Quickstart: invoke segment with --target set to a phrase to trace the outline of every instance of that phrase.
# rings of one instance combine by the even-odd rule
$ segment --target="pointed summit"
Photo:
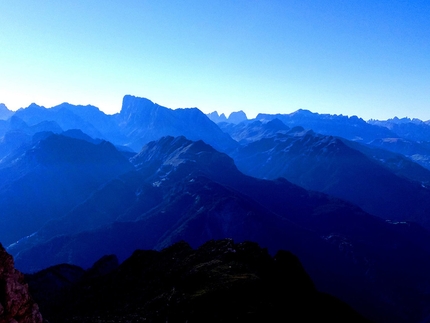
[[[214,111],[214,112],[207,114],[208,118],[214,122],[217,123],[223,122],[227,122],[227,119],[224,113],[222,113],[219,115],[217,111]]]
[[[8,109],[5,104],[1,103],[0,104],[0,120],[6,120],[14,114],[14,112]]]

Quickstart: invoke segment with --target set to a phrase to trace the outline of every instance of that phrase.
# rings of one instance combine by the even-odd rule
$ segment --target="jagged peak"
[[[224,113],[219,114],[217,111],[215,111],[208,114],[207,113],[207,117],[211,120],[216,123],[225,122],[227,121],[227,119]]]

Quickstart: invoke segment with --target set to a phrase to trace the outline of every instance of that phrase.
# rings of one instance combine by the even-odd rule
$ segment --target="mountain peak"
[[[38,110],[42,109],[45,109],[45,107],[39,105],[33,102],[34,103],[32,103],[25,109],[40,109]]]
[[[141,152],[130,160],[140,172],[148,172],[148,174],[155,174],[157,173],[166,175],[181,166],[187,176],[190,172],[198,171],[202,171],[207,174],[215,172],[222,172],[226,173],[230,171],[238,171],[233,161],[229,156],[216,150],[211,146],[201,140],[193,141],[189,140],[183,136],[174,137],[170,136],[166,136],[156,141],[153,141],[147,144],[142,148]]]
[[[243,121],[246,121],[247,119],[247,117],[245,113],[241,110],[240,111],[234,112],[231,113],[228,118],[228,122],[237,124]]]
[[[152,107],[157,104],[146,98],[143,98],[130,95],[125,95],[123,99],[121,112],[119,113],[123,114],[124,113],[137,112],[137,109]]]
[[[0,104],[0,120],[6,120],[11,116],[15,113],[14,112],[8,109],[5,104],[1,103]]]
[[[207,113],[207,117],[211,120],[216,123],[225,122],[227,122],[227,119],[224,113],[222,113],[219,115],[217,111],[215,111],[208,114]]]

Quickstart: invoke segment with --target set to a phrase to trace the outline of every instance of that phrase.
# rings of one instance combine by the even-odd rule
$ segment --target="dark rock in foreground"
[[[61,281],[59,274],[63,269],[65,282],[71,283],[70,275],[71,269],[60,268],[62,265],[52,267],[38,273],[28,276],[29,284],[47,319],[53,322],[222,322],[265,322],[286,321],[299,322],[312,321],[315,317],[322,321],[335,322],[367,322],[363,318],[344,303],[333,297],[318,292],[297,258],[288,251],[280,251],[273,257],[255,243],[247,242],[236,244],[230,239],[209,241],[194,251],[186,242],[177,243],[161,251],[138,250],[119,267],[111,266],[109,272],[90,269],[71,285],[59,288],[57,284],[49,284],[47,278],[53,273],[55,282]],[[108,257],[100,261],[104,264],[115,264],[115,260]],[[47,289],[40,289],[42,280]],[[95,267],[102,266],[99,261]],[[80,272],[76,269],[71,272]]]
[[[5,250],[0,243],[0,323],[42,323],[42,318],[38,306],[31,297],[28,291],[28,286],[24,281],[24,275],[14,268],[13,258]]]

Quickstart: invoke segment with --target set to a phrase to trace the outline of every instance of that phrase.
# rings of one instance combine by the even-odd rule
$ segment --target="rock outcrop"
[[[29,293],[28,286],[24,280],[24,275],[14,268],[14,262],[12,257],[5,250],[0,243],[0,323],[42,323],[42,318],[38,306],[33,300]]]

